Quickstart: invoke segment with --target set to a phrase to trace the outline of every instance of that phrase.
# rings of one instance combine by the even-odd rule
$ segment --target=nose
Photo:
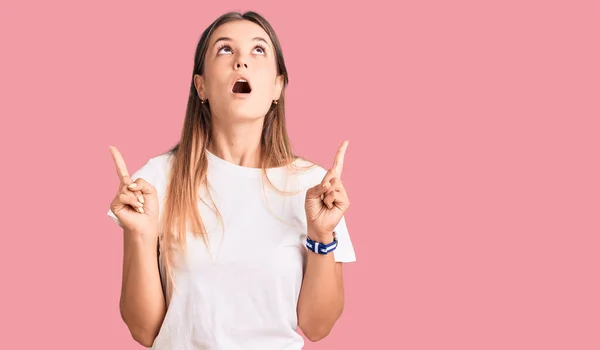
[[[246,69],[248,68],[248,66],[244,59],[241,57],[240,57],[235,64],[235,67],[233,67],[237,70],[243,67]]]

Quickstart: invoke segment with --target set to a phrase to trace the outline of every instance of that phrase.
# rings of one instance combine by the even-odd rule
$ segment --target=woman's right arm
[[[135,341],[146,347],[151,347],[161,327],[166,311],[166,304],[163,292],[159,270],[157,246],[158,242],[158,227],[159,205],[156,189],[141,177],[132,182],[120,152],[115,147],[110,147],[120,180],[119,190],[111,203],[111,210],[124,230],[123,264],[121,293],[119,305],[121,316]]]
[[[153,239],[144,241],[144,237],[157,237],[152,233],[143,235],[124,229],[124,252],[120,306],[121,317],[127,326],[134,340],[146,347],[151,347],[161,327],[166,311],[165,299],[163,293],[158,264],[157,241]]]

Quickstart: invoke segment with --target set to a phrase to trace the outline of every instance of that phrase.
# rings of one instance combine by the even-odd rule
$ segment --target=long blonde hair
[[[202,186],[206,186],[208,158],[205,152],[211,141],[211,117],[209,102],[201,103],[192,77],[196,74],[202,75],[209,39],[216,28],[231,21],[246,20],[258,24],[269,36],[274,46],[278,75],[284,76],[284,87],[277,104],[273,104],[265,116],[260,145],[262,158],[261,163],[262,173],[266,177],[266,168],[292,165],[297,157],[293,153],[286,129],[284,108],[285,104],[284,92],[288,82],[288,76],[279,40],[268,21],[255,12],[240,13],[236,12],[229,12],[216,19],[202,34],[195,52],[193,71],[184,123],[179,143],[168,152],[172,154],[172,165],[167,188],[164,210],[161,216],[161,227],[159,239],[160,258],[164,275],[163,286],[168,306],[173,292],[173,279],[172,270],[173,264],[172,247],[185,247],[187,232],[193,232],[194,236],[202,239],[207,243],[206,231],[198,209],[198,195]]]

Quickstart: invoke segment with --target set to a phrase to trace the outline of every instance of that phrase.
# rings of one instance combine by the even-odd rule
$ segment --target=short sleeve
[[[156,175],[157,177],[156,160],[154,159],[149,159],[141,168],[131,175],[133,181],[137,180],[138,178],[142,178],[146,181],[156,187]],[[107,215],[113,219],[120,227],[124,227],[119,220],[109,207]]]

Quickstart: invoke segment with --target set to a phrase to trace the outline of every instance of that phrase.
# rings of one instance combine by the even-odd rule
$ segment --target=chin
[[[263,115],[259,115],[239,114],[235,114],[232,116],[232,120],[238,122],[252,122],[261,120],[265,116]]]
[[[269,108],[266,109],[247,106],[239,106],[239,107],[231,109],[229,114],[231,118],[237,121],[254,121],[259,120],[265,117],[269,110]]]

